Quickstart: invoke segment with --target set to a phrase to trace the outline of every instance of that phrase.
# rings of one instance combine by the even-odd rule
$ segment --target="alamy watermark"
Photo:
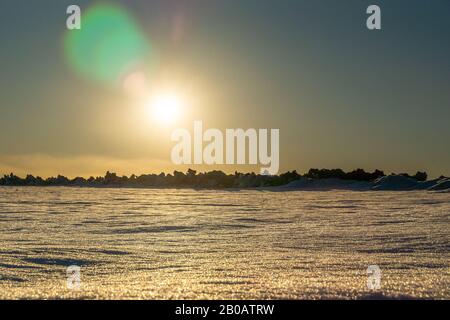
[[[77,30],[81,29],[81,9],[79,5],[72,4],[67,7],[66,12],[68,15],[66,22],[67,29],[72,30]],[[370,15],[366,21],[366,25],[369,30],[381,30],[381,8],[377,5],[369,5],[366,10],[366,14]]]
[[[377,290],[381,289],[381,270],[379,266],[377,265],[369,265],[367,269],[367,288],[370,290]]]
[[[260,173],[274,175],[278,173],[279,167],[279,129],[269,129],[255,129],[251,128],[244,131],[244,129],[226,129],[224,134],[221,130],[214,128],[209,128],[203,132],[203,125],[202,121],[194,121],[193,135],[186,129],[181,128],[174,130],[171,136],[171,140],[178,143],[172,148],[171,159],[174,164],[205,164],[209,165],[234,164],[240,164],[261,165]],[[270,136],[270,153],[269,150],[269,134]],[[204,142],[209,143],[203,148]]]
[[[81,287],[81,267],[76,265],[72,265],[66,268],[67,283],[66,281],[68,290],[79,290]]]
[[[66,12],[69,16],[67,17],[66,24],[67,29],[72,30],[77,30],[81,29],[81,8],[77,5],[69,5],[66,10]]]
[[[381,30],[381,8],[377,5],[371,5],[367,8],[366,13],[371,15],[367,18],[366,25],[369,30]]]

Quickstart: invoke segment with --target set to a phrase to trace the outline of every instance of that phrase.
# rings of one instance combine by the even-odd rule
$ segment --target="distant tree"
[[[108,171],[106,172],[104,179],[104,183],[109,185],[113,184],[114,185],[119,184],[121,182],[121,178],[118,177],[116,173],[112,173]]]
[[[85,178],[81,177],[77,177],[73,179],[70,182],[71,185],[81,186],[86,185],[87,180]]]
[[[376,169],[372,174],[372,180],[378,179],[379,178],[385,176],[385,173],[383,171]]]
[[[425,172],[421,172],[419,171],[412,177],[418,181],[426,181],[428,177],[427,173]]]

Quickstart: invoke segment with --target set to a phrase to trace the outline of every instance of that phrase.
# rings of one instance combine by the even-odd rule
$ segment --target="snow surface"
[[[0,298],[85,298],[206,299],[331,298],[450,298],[450,193],[423,191],[396,192],[316,191],[285,191],[279,192],[251,190],[235,191],[64,188],[60,187],[1,187],[0,195]],[[68,290],[66,283],[66,268],[70,265],[81,265],[81,290]],[[377,265],[382,269],[381,289],[373,292],[367,288],[367,269],[368,265]]]
[[[372,182],[357,181],[349,180],[344,180],[332,178],[328,179],[310,179],[302,177],[284,186],[275,187],[282,190],[290,189],[305,190],[344,190],[365,191],[369,190],[384,191],[399,191],[422,190],[439,190],[450,191],[450,178],[443,178],[427,181],[418,181],[412,178],[399,175],[392,175],[382,177]]]

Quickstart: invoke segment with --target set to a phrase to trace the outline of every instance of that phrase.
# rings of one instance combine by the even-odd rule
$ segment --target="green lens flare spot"
[[[150,45],[133,18],[124,10],[118,6],[103,4],[92,7],[82,14],[82,25],[81,30],[68,30],[65,36],[64,43],[66,57],[70,65],[76,72],[93,80],[111,83],[117,83],[127,70],[135,64],[143,62],[150,51]]]

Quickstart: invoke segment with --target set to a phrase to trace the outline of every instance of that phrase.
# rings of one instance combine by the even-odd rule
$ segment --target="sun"
[[[151,98],[148,103],[148,107],[153,117],[158,123],[165,124],[170,124],[176,122],[181,116],[183,105],[182,98],[181,100],[180,96],[172,92],[163,92],[165,93],[160,93]]]

